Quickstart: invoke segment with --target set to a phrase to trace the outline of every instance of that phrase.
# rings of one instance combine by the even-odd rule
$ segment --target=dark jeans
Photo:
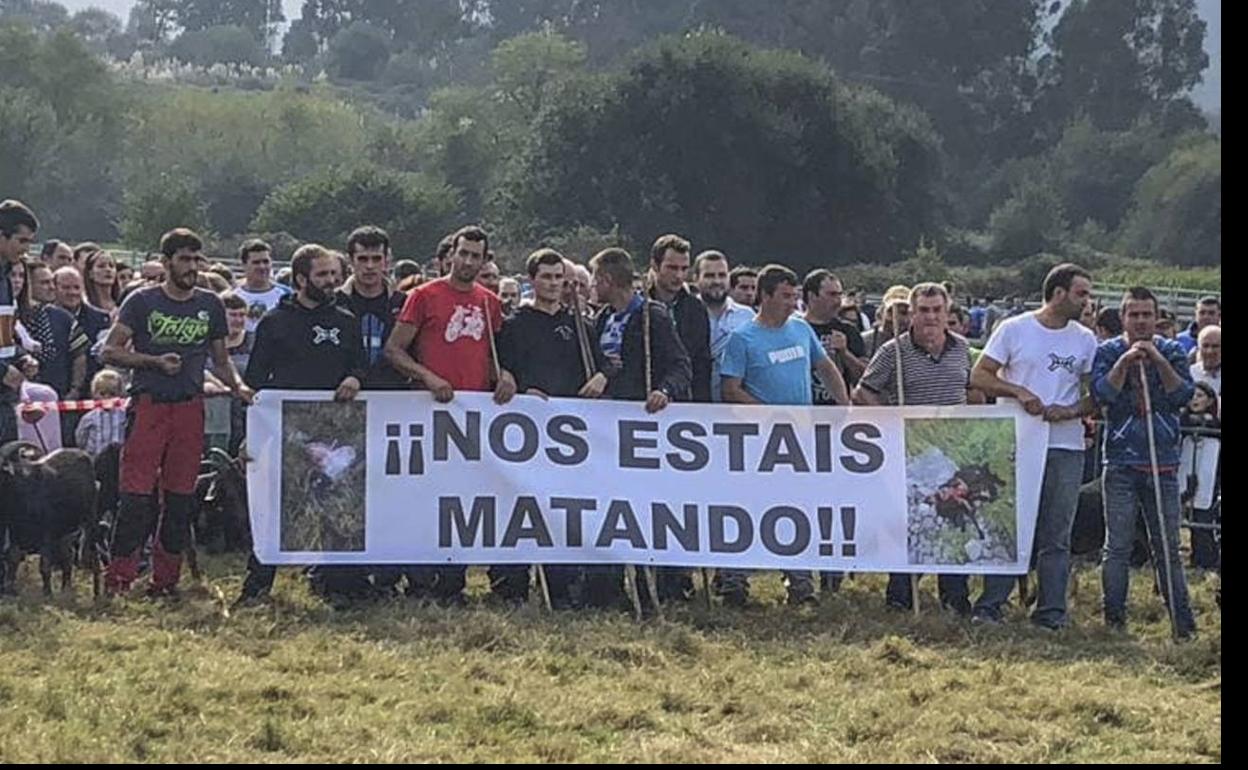
[[[1220,567],[1220,553],[1213,530],[1201,528],[1191,528],[1192,563],[1191,567],[1199,569],[1215,569]],[[1192,523],[1209,525],[1220,524],[1220,507],[1216,507],[1208,509],[1192,509]]]
[[[1179,551],[1179,528],[1180,504],[1178,479],[1174,473],[1161,473],[1156,477],[1160,487],[1162,510],[1158,512],[1153,490],[1154,476],[1149,472],[1130,468],[1107,466],[1103,482],[1107,535],[1102,576],[1106,622],[1116,625],[1125,623],[1129,578],[1129,558],[1131,553],[1138,507],[1142,505],[1150,542],[1156,578],[1164,599],[1173,601],[1173,613],[1177,634],[1187,635],[1195,631],[1195,623],[1189,600],[1187,586]]]
[[[1032,615],[1033,622],[1050,627],[1059,627],[1066,623],[1066,602],[1070,568],[1071,538],[1079,499],[1080,483],[1084,467],[1084,452],[1064,449],[1049,449],[1047,453],[1037,518],[1033,552],[1038,585],[1037,602]],[[989,575],[985,577],[983,592],[975,604],[974,614],[1000,620],[1003,607],[1018,580],[1014,575]]]
[[[969,615],[971,610],[969,598],[969,579],[968,575],[952,574],[938,574],[938,594],[942,607],[955,610],[959,615]],[[909,609],[913,608],[913,597],[911,585],[911,575],[902,573],[890,573],[886,593],[886,604],[895,607]]]

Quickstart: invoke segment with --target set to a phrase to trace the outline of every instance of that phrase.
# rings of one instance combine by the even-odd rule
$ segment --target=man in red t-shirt
[[[420,285],[409,295],[385,347],[385,355],[393,367],[416,386],[429,390],[440,404],[452,400],[455,390],[488,391],[493,387],[497,404],[508,403],[517,390],[513,376],[494,362],[491,335],[501,330],[503,318],[499,297],[475,282],[488,253],[488,236],[479,226],[466,226],[451,236],[450,271],[445,277]],[[408,594],[417,598],[433,597],[443,604],[464,604],[465,566],[408,567]],[[521,578],[525,596],[528,590],[528,569],[523,565],[490,568],[491,590],[505,598],[518,598]]]

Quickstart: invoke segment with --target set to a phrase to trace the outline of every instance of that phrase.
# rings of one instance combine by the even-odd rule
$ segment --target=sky
[[[1198,13],[1208,24],[1205,47],[1210,56],[1210,65],[1204,74],[1204,81],[1195,89],[1194,98],[1203,109],[1220,112],[1221,94],[1221,0],[1197,0]],[[102,7],[118,15],[124,20],[128,17],[130,7],[134,4],[134,0],[58,0],[72,12],[91,6]],[[282,0],[287,19],[299,17],[302,0]]]

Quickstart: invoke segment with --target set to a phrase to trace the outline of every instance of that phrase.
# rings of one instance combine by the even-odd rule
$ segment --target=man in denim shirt
[[[1113,628],[1125,628],[1129,574],[1128,563],[1132,547],[1137,507],[1143,506],[1158,581],[1164,597],[1173,601],[1172,614],[1177,638],[1190,639],[1196,632],[1179,551],[1180,494],[1177,470],[1180,450],[1179,411],[1190,399],[1194,390],[1185,352],[1179,343],[1154,334],[1158,305],[1156,298],[1146,287],[1128,289],[1121,306],[1124,335],[1101,343],[1093,367],[1093,395],[1107,414],[1106,463],[1103,486],[1107,536],[1102,576],[1106,624]],[[1156,443],[1156,470],[1152,469],[1146,419],[1151,419]],[[1145,406],[1140,368],[1143,364],[1152,409],[1151,416]],[[1154,478],[1160,487],[1162,511],[1159,517],[1153,489]]]

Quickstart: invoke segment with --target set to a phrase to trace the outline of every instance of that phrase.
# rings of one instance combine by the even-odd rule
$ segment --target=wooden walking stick
[[[645,377],[645,391],[647,401],[652,390],[653,385],[651,331],[650,315],[648,306],[649,302],[643,293],[642,300],[643,343],[644,353]],[[656,570],[651,565],[645,565],[644,569],[649,594],[656,613],[660,620],[664,620],[656,583]]]
[[[489,300],[487,299],[484,307],[487,331],[490,343],[491,358],[496,382],[501,381],[502,370],[497,348],[489,305]],[[543,564],[535,564],[544,608],[549,612],[553,612],[552,604],[546,575]]]
[[[897,301],[889,307],[893,328],[893,338],[895,354],[896,384],[898,406],[905,406],[905,398],[903,368],[903,359],[900,340],[900,331],[897,319]],[[920,575],[912,572],[909,578],[912,596],[912,607],[913,613],[916,618],[920,616],[919,582]]]
[[[576,319],[576,329],[581,358],[587,383],[595,374],[590,340],[588,335],[581,297],[578,290],[573,290],[573,300]],[[624,571],[624,581],[625,591],[628,596],[633,607],[635,620],[639,623],[642,619],[642,609],[639,594],[637,590],[635,568],[630,564],[626,564]]]
[[[1173,639],[1177,641],[1179,637],[1179,631],[1174,600],[1174,589],[1171,565],[1169,540],[1166,530],[1166,524],[1162,509],[1162,496],[1160,488],[1160,471],[1158,462],[1151,396],[1144,362],[1140,361],[1139,366],[1146,416],[1146,426],[1150,457],[1150,467],[1157,517],[1157,524],[1162,546],[1167,598],[1167,604]]]

